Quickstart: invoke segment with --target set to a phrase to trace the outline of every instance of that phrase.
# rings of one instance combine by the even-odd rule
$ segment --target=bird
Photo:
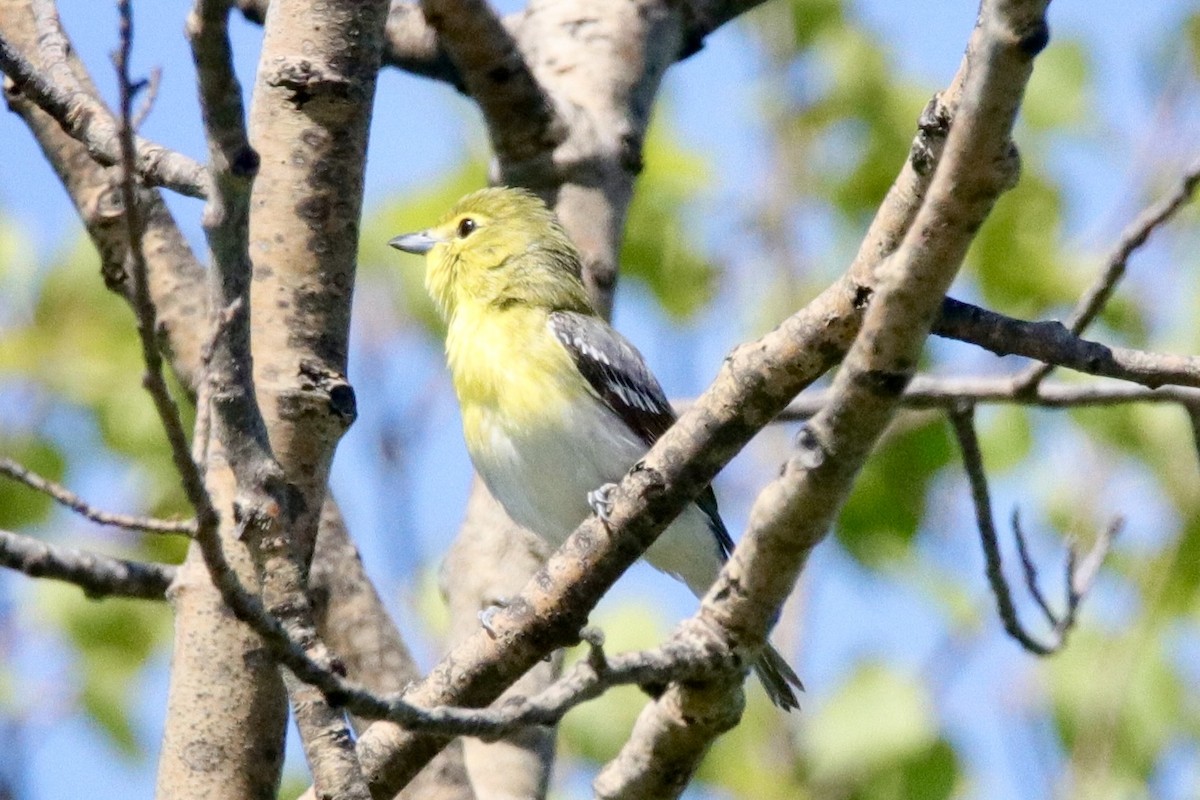
[[[596,312],[582,281],[581,255],[552,211],[537,195],[521,188],[491,187],[465,195],[432,228],[391,238],[390,247],[425,257],[425,287],[446,324],[445,353],[462,418],[465,442],[474,467],[489,490],[513,520],[557,547],[593,510],[603,512],[607,493],[677,419],[663,390],[637,348]],[[650,546],[644,556],[653,567],[682,581],[698,598],[708,590],[734,545],[718,511],[715,493],[708,486]],[[787,711],[799,707],[793,687],[802,691],[801,682],[782,656],[768,643],[752,666],[773,704]]]

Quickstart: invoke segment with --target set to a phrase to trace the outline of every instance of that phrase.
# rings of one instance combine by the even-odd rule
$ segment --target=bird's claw
[[[612,495],[618,486],[614,483],[607,483],[592,491],[588,492],[587,501],[590,508],[601,521],[606,523],[609,521],[613,505]]]
[[[492,624],[495,614],[507,608],[512,603],[511,599],[506,597],[500,597],[483,609],[478,612],[478,619],[482,627],[493,639],[496,638],[497,634]]]

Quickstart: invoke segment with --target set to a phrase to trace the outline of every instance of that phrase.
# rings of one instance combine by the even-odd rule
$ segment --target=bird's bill
[[[414,254],[426,254],[436,245],[445,241],[427,231],[422,231],[398,236],[388,241],[388,245],[402,251]]]

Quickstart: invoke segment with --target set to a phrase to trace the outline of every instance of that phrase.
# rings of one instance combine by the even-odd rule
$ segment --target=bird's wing
[[[572,357],[579,371],[609,408],[650,447],[675,422],[676,417],[661,386],[650,370],[640,352],[623,336],[600,318],[571,311],[557,311],[550,314],[548,323],[552,332]],[[696,499],[697,504],[706,515],[725,555],[732,551],[733,543],[719,515],[715,494],[709,486]]]

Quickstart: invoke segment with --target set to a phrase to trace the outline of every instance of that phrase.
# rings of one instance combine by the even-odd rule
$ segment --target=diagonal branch
[[[29,470],[20,464],[6,457],[0,457],[0,473],[50,497],[57,502],[86,518],[99,524],[153,533],[194,534],[196,527],[195,520],[163,520],[103,511],[96,508],[64,486]]]
[[[1065,324],[1066,330],[1077,335],[1087,328],[1105,306],[1125,273],[1128,260],[1134,252],[1143,246],[1154,231],[1168,221],[1191,200],[1200,181],[1200,160],[1196,160],[1184,173],[1174,190],[1145,209],[1124,229],[1113,252],[1106,261],[1104,270],[1079,301]],[[1044,363],[1032,366],[1014,381],[1022,391],[1029,391],[1054,369],[1054,363]]]
[[[824,538],[865,459],[893,415],[948,288],[976,232],[1000,194],[1014,183],[1017,163],[1009,137],[1035,57],[1049,39],[1044,16],[1047,0],[984,1],[969,50],[975,52],[959,108],[925,200],[895,253],[880,268],[879,285],[864,317],[862,328],[835,379],[830,403],[800,431],[797,453],[755,501],[746,533],[705,598],[694,622],[718,633],[748,664],[763,645],[775,615],[790,592],[810,551]],[[694,746],[695,732],[680,710],[699,698],[690,685],[680,685],[645,709],[628,744],[601,772],[595,783],[599,797],[666,797],[678,794],[677,776],[693,774],[704,748]],[[702,705],[716,719],[721,709],[739,706],[738,693],[718,684]],[[719,725],[708,725],[700,738],[705,742],[721,732]],[[692,746],[678,749],[671,743],[692,738]]]
[[[424,706],[488,704],[513,680],[555,647],[570,644],[591,608],[622,571],[748,441],[799,392],[839,360],[854,337],[871,294],[876,266],[896,248],[925,196],[959,100],[970,52],[950,87],[932,101],[924,113],[910,155],[872,223],[848,273],[769,334],[736,350],[727,358],[715,383],[654,447],[655,468],[633,472],[613,495],[614,505],[608,525],[586,521],[522,592],[522,600],[492,619],[496,637],[478,633],[455,647],[426,680],[413,687],[405,697]],[[375,723],[361,736],[358,747],[376,792],[396,791],[446,742],[444,738],[417,735],[386,723]]]
[[[421,7],[430,26],[437,32],[440,45],[458,67],[467,91],[483,112],[496,154],[502,162],[520,164],[550,151],[565,137],[565,130],[557,116],[551,97],[535,77],[512,34],[485,0],[422,0]]]
[[[101,102],[75,82],[65,84],[52,82],[47,76],[69,74],[70,67],[65,64],[65,47],[42,47],[43,58],[53,58],[58,54],[59,66],[40,71],[14,47],[4,34],[0,31],[0,70],[6,74],[14,87],[56,119],[65,131],[86,146],[90,155],[100,163],[109,166],[117,164],[123,159],[119,122]],[[188,196],[203,197],[207,191],[206,174],[202,165],[183,155],[162,146],[138,137],[134,143],[136,171],[151,185],[163,186]],[[48,0],[40,0],[43,8]]]
[[[963,402],[975,404],[1008,404],[1050,408],[1121,405],[1131,403],[1179,404],[1185,407],[1200,403],[1200,390],[1178,387],[1151,389],[1136,386],[1053,382],[1040,384],[1032,394],[1017,392],[1010,378],[935,377],[917,374],[909,384],[899,402],[905,409],[951,409]],[[831,402],[833,395],[829,389],[802,394],[775,418],[781,422],[809,419]],[[680,412],[691,405],[685,401],[673,404]]]
[[[71,583],[80,587],[89,598],[118,597],[163,600],[175,574],[175,566],[125,560],[73,548],[58,546],[5,530],[0,530],[0,565],[16,570],[35,578],[48,578]]]

